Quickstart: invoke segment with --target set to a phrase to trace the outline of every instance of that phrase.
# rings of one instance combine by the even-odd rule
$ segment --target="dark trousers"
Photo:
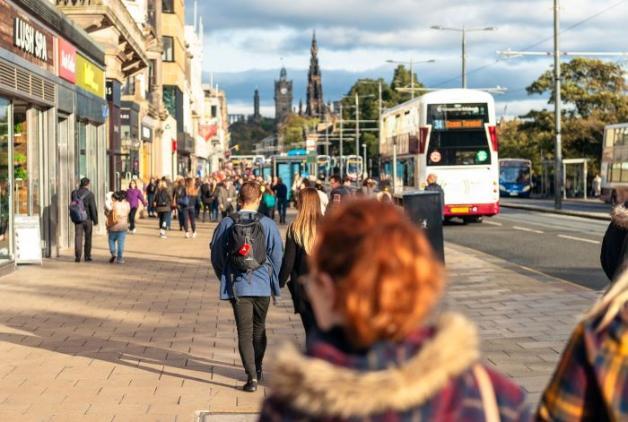
[[[299,313],[305,331],[306,343],[309,341],[310,336],[315,329],[317,324],[311,307],[309,304],[306,308]]]
[[[286,216],[288,204],[288,200],[286,199],[278,199],[277,202],[278,211],[280,220],[280,224],[285,224],[286,222]]]
[[[135,222],[137,210],[137,208],[131,208],[129,216],[129,228],[132,232],[135,228]]]
[[[265,327],[266,316],[270,303],[270,297],[242,297],[237,300],[231,301],[234,312],[238,336],[238,343],[239,351],[245,371],[248,377],[257,379],[256,370],[261,370],[264,356],[266,350],[267,342]]]
[[[214,221],[212,219],[212,204],[210,203],[202,203],[202,221],[203,223],[206,222],[206,216],[209,215],[209,217],[210,221]]]
[[[148,210],[149,217],[150,216],[154,216],[156,213],[155,207],[154,207],[153,203],[155,195],[156,194],[147,194]]]
[[[185,232],[188,232],[191,225],[192,232],[196,232],[196,225],[195,221],[196,217],[196,213],[195,208],[191,207],[188,207],[183,209],[183,214],[184,228]]]
[[[180,231],[184,231],[183,230],[185,226],[186,212],[186,207],[181,206],[177,206],[177,216],[179,224]]]
[[[168,215],[170,215],[170,212],[158,212],[159,222],[159,227],[160,229],[165,231],[168,227]]]
[[[80,259],[82,255],[83,247],[84,242],[84,254],[85,258],[91,258],[92,241],[92,237],[93,223],[90,219],[86,221],[81,223],[75,224],[75,258]]]

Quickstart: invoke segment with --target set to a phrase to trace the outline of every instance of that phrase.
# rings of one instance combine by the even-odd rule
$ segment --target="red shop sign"
[[[76,61],[77,49],[73,45],[61,38],[58,38],[58,50],[59,76],[64,79],[74,84],[76,80]]]

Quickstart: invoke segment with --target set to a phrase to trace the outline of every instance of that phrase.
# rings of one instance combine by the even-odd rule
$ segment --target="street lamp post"
[[[355,97],[356,117],[355,134],[356,138],[355,143],[355,154],[359,156],[360,152],[359,150],[360,128],[360,116],[359,101],[359,97],[357,93],[356,93]]]
[[[369,171],[368,173],[367,154],[367,145],[365,144],[362,145],[363,149],[363,172],[365,180],[367,177],[368,179]]]
[[[555,128],[556,132],[555,137],[555,172],[554,187],[555,193],[554,197],[555,203],[555,209],[560,210],[562,207],[562,184],[563,180],[562,169],[562,131],[561,122],[562,118],[561,95],[561,69],[559,36],[560,26],[560,7],[559,0],[554,0],[554,59],[555,81]]]
[[[341,100],[340,102],[340,135],[339,146],[340,152],[339,150],[340,158],[340,178],[342,179],[344,175],[343,156],[343,128],[344,130],[343,104]]]
[[[415,64],[434,63],[437,61],[433,59],[422,61],[415,61],[413,58],[408,61],[387,60],[386,62],[392,64],[401,64],[410,66],[411,92],[411,98],[414,99],[415,97],[415,89],[414,66]]]
[[[445,27],[436,25],[431,27],[431,29],[445,31],[450,31],[457,32],[461,33],[462,37],[462,88],[467,89],[467,62],[466,64],[467,58],[466,50],[467,48],[467,33],[472,32],[495,31],[496,29],[495,27],[473,28],[465,28],[464,26],[461,28],[449,27]]]

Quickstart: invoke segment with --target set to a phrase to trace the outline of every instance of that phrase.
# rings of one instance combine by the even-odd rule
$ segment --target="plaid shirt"
[[[481,394],[471,367],[458,376],[449,380],[444,387],[422,405],[405,411],[390,411],[365,418],[352,417],[347,419],[336,417],[314,419],[308,415],[293,408],[287,403],[272,395],[265,401],[260,417],[260,421],[279,422],[317,420],[326,422],[357,421],[380,422],[431,421],[448,422],[472,422],[485,420]],[[432,328],[425,328],[412,333],[403,344],[383,343],[375,345],[366,355],[343,352],[335,345],[321,339],[313,339],[308,348],[308,355],[325,360],[337,366],[354,369],[365,372],[383,370],[401,365],[420,351],[424,342],[432,338],[436,331]],[[500,374],[487,368],[486,371],[495,391],[498,408],[502,422],[528,421],[532,418],[525,402],[525,394],[521,388]],[[378,395],[386,394],[386,391],[373,391],[366,394]]]
[[[563,354],[558,367],[543,395],[537,415],[538,421],[628,421],[628,314],[624,308],[604,329],[599,329],[600,317],[581,322],[576,328]]]

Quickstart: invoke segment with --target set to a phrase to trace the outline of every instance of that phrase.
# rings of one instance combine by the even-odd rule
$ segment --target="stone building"
[[[282,67],[279,80],[275,81],[275,116],[277,123],[278,128],[281,124],[292,111],[293,101],[293,81],[288,80],[286,67]]]

